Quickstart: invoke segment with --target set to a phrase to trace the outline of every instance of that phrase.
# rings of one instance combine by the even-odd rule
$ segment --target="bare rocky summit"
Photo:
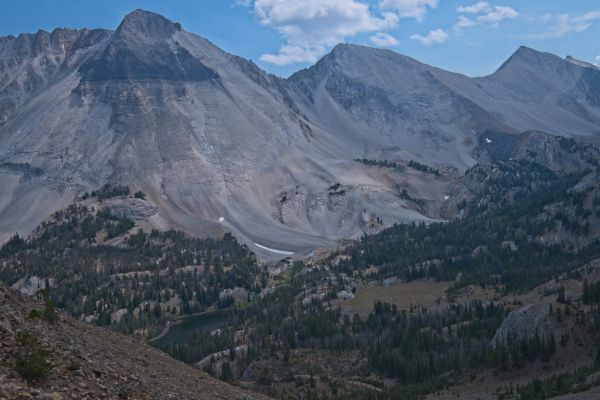
[[[56,323],[49,323],[43,316],[43,304],[1,285],[0,290],[0,399],[153,399],[217,399],[240,400],[265,399],[262,395],[254,394],[217,380],[190,366],[186,365],[151,347],[134,341],[124,336],[95,327],[59,313]],[[50,368],[45,378],[28,384],[15,370],[16,356],[24,351],[32,353],[41,351],[46,352]],[[23,339],[25,335],[35,340],[35,346],[28,342],[28,348],[23,348]]]
[[[342,239],[353,239],[396,223],[445,219],[449,189],[464,171],[478,162],[482,146],[495,147],[497,142],[486,142],[485,131],[494,130],[518,138],[521,132],[533,130],[555,135],[596,138],[600,124],[600,70],[528,48],[520,48],[496,73],[484,78],[471,78],[432,67],[395,52],[341,44],[314,66],[285,80],[268,74],[251,62],[224,52],[205,39],[185,31],[180,25],[154,13],[138,10],[126,16],[116,31],[63,29],[0,38],[0,187],[0,240],[30,232],[52,212],[69,205],[75,198],[109,183],[127,185],[148,195],[148,200],[158,208],[152,223],[203,236],[232,232],[262,257],[279,257],[283,254],[307,254],[319,247],[333,247]],[[407,166],[411,159],[443,172],[434,176]],[[395,162],[398,168],[377,167],[354,161],[360,159]]]

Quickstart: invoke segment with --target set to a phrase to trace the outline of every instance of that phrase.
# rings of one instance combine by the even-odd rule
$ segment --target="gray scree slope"
[[[182,229],[195,235],[218,235],[230,230],[264,256],[281,256],[254,245],[298,253],[334,245],[339,239],[354,238],[395,222],[439,220],[449,182],[476,162],[475,151],[486,128],[515,134],[532,129],[563,135],[597,135],[600,125],[600,71],[588,64],[521,47],[494,75],[475,79],[437,69],[391,51],[341,44],[315,65],[284,80],[268,74],[249,61],[224,52],[206,40],[183,30],[180,25],[154,13],[138,10],[128,15],[116,30],[60,30],[0,38],[0,240],[17,232],[27,234],[53,211],[108,182],[124,184],[146,192],[159,211],[149,219],[155,227]],[[447,171],[437,178],[406,168],[399,170],[369,167],[353,161],[358,158],[398,161],[415,160]],[[425,209],[398,195],[401,188],[428,204]]]

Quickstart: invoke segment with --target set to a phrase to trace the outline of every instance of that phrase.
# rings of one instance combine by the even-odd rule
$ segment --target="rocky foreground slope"
[[[49,322],[44,313],[44,305],[10,289],[0,285],[0,399],[199,399],[258,400],[266,397],[250,393],[210,377],[206,374],[173,359],[161,352],[120,335],[78,321],[59,313],[55,323]],[[17,367],[19,358],[34,360],[21,368]],[[33,380],[29,385],[16,369]]]

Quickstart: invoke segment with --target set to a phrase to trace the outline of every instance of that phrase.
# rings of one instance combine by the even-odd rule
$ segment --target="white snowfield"
[[[281,250],[274,249],[261,245],[257,243],[254,243],[258,248],[277,254],[289,256],[294,255],[294,252],[285,251]]]

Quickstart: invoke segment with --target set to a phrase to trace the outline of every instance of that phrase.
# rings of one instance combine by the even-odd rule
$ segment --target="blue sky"
[[[22,32],[34,32],[40,29],[51,30],[56,27],[80,28],[85,27],[114,29],[126,13],[138,8],[154,11],[182,24],[185,29],[205,37],[229,52],[251,59],[267,71],[284,76],[310,65],[339,42],[345,42],[389,48],[435,66],[473,76],[490,74],[522,44],[563,56],[570,55],[583,60],[600,64],[600,1],[593,0],[388,0],[3,0],[0,9],[0,35],[16,35]]]

